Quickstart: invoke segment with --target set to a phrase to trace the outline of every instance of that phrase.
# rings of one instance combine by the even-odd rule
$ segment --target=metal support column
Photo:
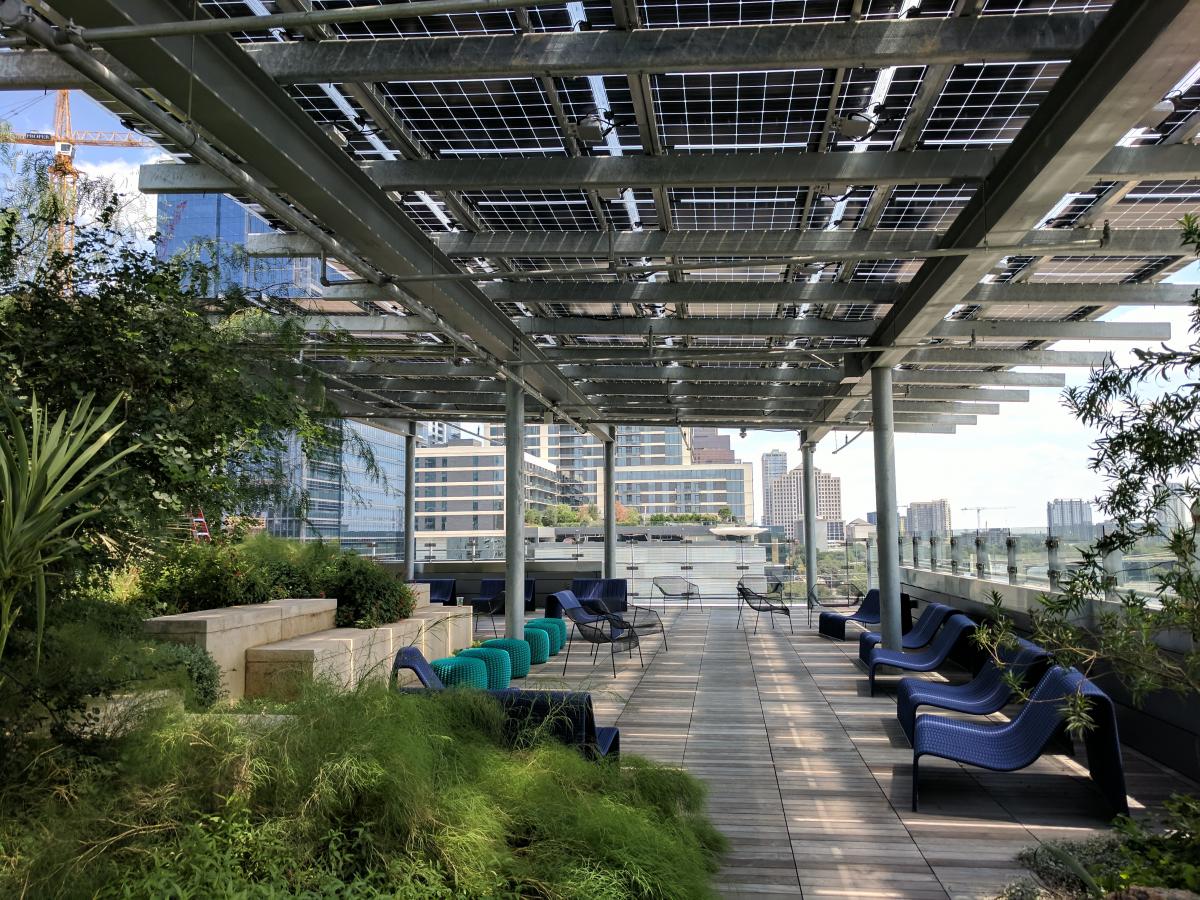
[[[617,536],[615,461],[615,427],[612,438],[603,442],[605,491],[604,506],[604,539],[603,578],[616,578]]]
[[[408,431],[405,436],[405,479],[403,504],[404,580],[408,583],[412,583],[415,577],[416,544],[415,523],[415,504],[416,486],[415,482],[416,422],[410,422]]]
[[[1049,535],[1046,540],[1048,570],[1047,575],[1051,591],[1058,591],[1062,574],[1061,562],[1059,553],[1060,545],[1058,537]]]
[[[920,538],[918,534],[912,534],[912,567],[919,570],[920,564],[919,550],[920,546]]]
[[[930,556],[930,571],[934,572],[938,571],[938,557],[940,536],[936,531],[929,536]]]
[[[525,550],[524,546],[525,490],[523,474],[524,440],[524,393],[519,383],[510,378],[506,383],[505,451],[505,632],[507,638],[524,639]]]
[[[959,575],[962,567],[961,550],[961,540],[959,536],[951,535],[950,539],[951,571],[952,575]]]
[[[813,461],[813,445],[806,441],[802,445],[804,533],[805,548],[806,596],[815,600],[817,585],[817,549],[816,476]]]
[[[871,369],[877,534],[879,549],[879,579],[882,643],[885,648],[899,650],[901,646],[901,619],[898,509],[896,496],[892,372],[890,368],[876,367]]]
[[[1018,584],[1019,578],[1018,555],[1017,556],[1018,544],[1018,538],[1010,535],[1006,539],[1007,563],[1007,568],[1009,583],[1014,585]]]

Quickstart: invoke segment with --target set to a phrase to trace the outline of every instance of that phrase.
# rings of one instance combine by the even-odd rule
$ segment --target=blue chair
[[[944,604],[931,603],[922,613],[916,624],[902,638],[902,650],[918,649],[928,645],[946,619],[956,612],[954,608]],[[864,664],[868,664],[871,650],[883,640],[879,632],[864,632],[859,635],[859,656]]]
[[[958,646],[972,635],[976,627],[974,622],[964,615],[956,613],[948,618],[931,645],[920,651],[908,653],[898,650],[890,650],[879,647],[872,648],[868,664],[870,694],[874,697],[876,671],[879,666],[889,666],[910,671],[931,671],[943,663]]]
[[[506,588],[506,578],[485,578],[481,580],[480,599],[499,597],[502,604]],[[526,611],[533,609],[535,586],[535,579],[526,577],[524,591],[524,602]],[[505,608],[501,605],[501,611]]]
[[[615,655],[618,646],[627,649],[631,659],[633,647],[638,647],[640,663],[644,665],[637,629],[615,614],[597,614],[588,611],[572,591],[560,591],[553,595],[564,616],[572,622],[563,669],[565,675],[575,634],[593,645],[592,655],[596,654],[601,645],[609,644],[614,678],[616,676]]]
[[[1011,722],[1000,725],[983,724],[925,714],[915,721],[913,745],[912,810],[918,811],[919,761],[922,756],[932,756],[996,771],[1014,771],[1024,768],[1037,760],[1062,728],[1066,697],[1082,693],[1089,701],[1094,725],[1084,736],[1091,776],[1113,809],[1122,814],[1128,813],[1123,765],[1113,705],[1107,695],[1076,670],[1053,666],[1044,674],[1025,705]]]
[[[839,640],[845,640],[846,634],[846,624],[851,621],[868,625],[876,625],[881,622],[879,589],[871,589],[865,595],[859,607],[855,612],[848,615],[829,611],[824,611],[820,613],[818,621],[818,630],[819,634]]]
[[[572,581],[571,590],[586,609],[591,601],[600,601],[609,612],[618,613],[627,611],[628,597],[628,581],[623,578],[577,578]],[[593,612],[600,612],[598,608]]]
[[[1049,653],[1031,642],[1021,639],[1017,648],[1003,648],[1000,653],[1001,666],[989,658],[974,679],[967,683],[955,685],[931,682],[918,678],[902,678],[897,689],[897,717],[910,743],[912,743],[917,708],[922,705],[976,715],[989,715],[999,711],[1012,700],[1013,690],[1004,675],[1014,675],[1022,685],[1034,684],[1043,673],[1049,661]]]
[[[448,578],[415,578],[414,583],[430,585],[430,602],[447,605],[455,603],[456,593],[456,579]]]
[[[532,691],[509,688],[504,690],[490,690],[485,692],[498,700],[504,708],[507,728],[511,736],[523,726],[546,724],[554,737],[566,744],[577,747],[588,757],[619,757],[619,729],[615,727],[601,727],[596,725],[590,694],[582,692]],[[396,684],[396,674],[403,669],[414,671],[425,690],[442,691],[446,687],[417,647],[404,647],[396,654],[392,671],[392,684]]]

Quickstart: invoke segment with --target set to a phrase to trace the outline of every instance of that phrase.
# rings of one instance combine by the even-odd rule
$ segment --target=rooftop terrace
[[[612,680],[604,647],[597,668],[577,644],[564,681],[592,691],[599,722],[620,726],[622,749],[689,770],[709,785],[711,818],[733,844],[717,883],[725,897],[778,896],[818,898],[990,898],[1026,872],[1014,859],[1019,850],[1050,838],[1078,839],[1106,831],[1112,814],[1079,760],[1050,754],[1019,773],[995,773],[938,760],[922,760],[921,812],[910,812],[911,749],[897,721],[892,677],[880,679],[885,689],[869,698],[855,639],[841,644],[817,635],[798,612],[795,634],[761,623],[757,633],[736,629],[736,608],[668,612],[667,651],[658,638],[645,641],[645,667],[624,659]],[[1173,792],[1195,791],[1196,784],[1127,747],[1123,749],[1132,814],[1155,808]],[[527,685],[561,686],[563,668],[553,659],[527,680]]]

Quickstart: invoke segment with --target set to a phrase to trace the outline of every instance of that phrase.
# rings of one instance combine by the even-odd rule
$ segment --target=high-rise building
[[[1191,529],[1193,525],[1192,509],[1190,501],[1185,493],[1184,485],[1177,483],[1170,483],[1165,486],[1169,492],[1164,502],[1155,512],[1154,518],[1163,536],[1168,538],[1176,531],[1182,528]]]
[[[404,437],[367,424],[344,419],[339,425],[343,436],[339,448],[307,457],[297,441],[293,439],[279,461],[286,483],[280,486],[285,498],[260,511],[269,534],[300,539],[332,539],[363,554],[395,559],[403,555]],[[273,231],[263,219],[231,198],[216,194],[163,195],[157,201],[158,256],[165,259],[180,253],[189,253],[212,268],[216,284],[223,290],[233,286],[249,293],[265,293],[275,297],[313,298],[321,295],[321,260],[308,258],[247,258],[239,251],[249,234]],[[423,441],[447,440],[449,433],[436,422],[422,431]],[[369,452],[382,479],[370,478],[365,451]]]
[[[772,513],[771,491],[773,482],[787,471],[788,458],[785,450],[773,449],[762,455],[761,459],[763,486],[763,524],[770,526],[785,524],[773,520]]]
[[[1050,535],[1071,540],[1092,540],[1094,536],[1091,506],[1089,502],[1081,499],[1055,499],[1047,503],[1047,513],[1048,531]]]
[[[804,519],[803,482],[803,466],[798,466],[775,478],[770,487],[770,502],[764,522],[769,526],[783,526],[785,538],[794,539],[799,537],[795,525]],[[830,540],[841,541],[844,536],[844,528],[842,519],[840,478],[816,468],[815,472],[816,488],[816,517],[829,523]]]
[[[714,513],[727,506],[735,518],[748,522],[754,515],[752,467],[747,463],[697,463],[688,449],[693,436],[681,428],[622,426],[617,427],[615,457],[618,502],[648,516],[657,513]],[[527,424],[524,429],[524,452],[551,463],[571,487],[573,499],[563,500],[571,505],[591,504],[603,509],[603,450],[600,442],[591,435],[581,435],[574,427],[565,425]],[[504,425],[489,424],[484,433],[496,446],[504,445]]]
[[[908,506],[907,519],[907,528],[909,533],[923,536],[934,535],[946,536],[952,534],[950,501],[945,499],[923,502],[910,502]]]
[[[732,463],[737,462],[729,435],[722,435],[717,428],[707,427],[694,427],[691,431],[692,461],[699,464],[712,463]]]

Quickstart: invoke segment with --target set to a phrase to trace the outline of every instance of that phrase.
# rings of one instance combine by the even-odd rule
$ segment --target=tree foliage
[[[1035,640],[1054,651],[1060,662],[1089,671],[1098,663],[1111,668],[1137,699],[1162,688],[1190,694],[1200,692],[1200,423],[1200,299],[1198,291],[1189,347],[1137,349],[1131,366],[1111,361],[1094,371],[1085,385],[1067,390],[1064,404],[1081,422],[1100,431],[1089,466],[1108,483],[1097,503],[1115,527],[1082,552],[1082,565],[1066,574],[1060,593],[1042,596],[1040,608],[1032,611]],[[1146,539],[1165,541],[1173,557],[1173,565],[1160,569],[1153,594],[1118,590],[1103,561],[1112,552],[1127,552]],[[981,640],[993,650],[1012,640],[1011,626],[1003,620],[981,631]],[[1182,221],[1183,244],[1200,251],[1200,220],[1191,215]],[[1081,700],[1072,714],[1076,724],[1085,724],[1086,712]],[[1190,509],[1190,515],[1169,515],[1170,509]]]
[[[35,393],[52,408],[67,409],[89,394],[102,404],[114,402],[127,427],[111,443],[109,452],[130,451],[122,475],[109,481],[96,501],[102,511],[88,525],[110,550],[162,533],[191,509],[203,508],[214,523],[222,513],[245,513],[272,499],[300,506],[303,499],[288,495],[283,471],[288,448],[296,441],[307,454],[337,448],[343,437],[319,382],[297,360],[302,331],[293,320],[248,307],[244,296],[212,284],[208,268],[193,259],[158,259],[152,247],[120,230],[113,202],[93,226],[78,229],[74,252],[42,252],[23,236],[35,227],[15,224],[39,216],[39,211],[7,208],[0,231],[0,390],[26,406]],[[10,191],[5,200],[12,202],[23,195]],[[254,353],[245,349],[250,340],[258,342]]]

